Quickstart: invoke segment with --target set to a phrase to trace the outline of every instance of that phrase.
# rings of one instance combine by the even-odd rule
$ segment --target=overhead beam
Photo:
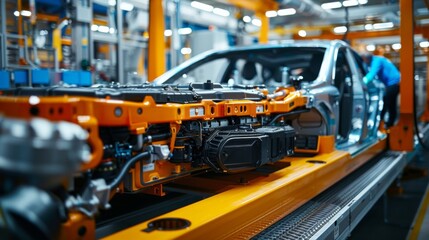
[[[312,39],[324,39],[329,40],[340,39],[344,38],[342,34],[335,34],[329,31],[331,31],[333,27],[331,25],[330,27],[322,26],[322,34],[316,36],[306,37],[301,37],[297,35],[297,32],[302,29],[308,31],[317,30],[317,27],[313,27],[308,30],[305,28],[298,28],[290,29],[285,31],[286,33],[293,34],[293,40]],[[394,36],[398,36],[402,33],[400,29],[392,29],[388,30],[372,31],[350,32],[347,35],[347,39],[352,40],[370,38],[376,38]],[[416,26],[413,34],[420,34],[427,35],[429,31],[429,26]],[[284,33],[281,29],[275,29],[273,33],[280,34],[280,35]]]
[[[273,10],[277,10],[278,8],[278,4],[276,1],[270,0],[228,0],[229,3],[239,8],[247,9],[256,13],[257,12],[262,12],[265,14],[266,11]]]

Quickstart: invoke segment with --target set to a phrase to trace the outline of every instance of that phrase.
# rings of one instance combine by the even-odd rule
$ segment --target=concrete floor
[[[415,171],[415,169],[422,169],[427,172],[429,169],[429,150],[419,149],[415,151],[415,156],[408,166],[408,170],[404,171],[401,180],[397,182],[403,189],[402,194],[387,194],[378,201],[371,211],[367,214],[356,228],[351,232],[350,240],[359,240],[363,239],[368,240],[379,240],[383,239],[396,240],[400,240],[407,239],[407,236],[412,227],[413,222],[423,196],[429,181],[429,176],[418,176],[419,171]]]

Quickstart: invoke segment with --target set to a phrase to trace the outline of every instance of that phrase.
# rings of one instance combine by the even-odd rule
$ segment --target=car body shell
[[[338,40],[329,41],[319,40],[309,41],[288,41],[280,44],[258,45],[239,47],[233,47],[222,50],[211,50],[198,55],[160,76],[153,83],[157,85],[168,84],[181,84],[193,82],[204,82],[208,80],[231,86],[236,84],[247,85],[259,85],[263,84],[271,90],[286,84],[294,84],[302,91],[314,96],[314,107],[309,113],[301,114],[299,118],[293,119],[291,123],[297,133],[305,135],[335,135],[337,148],[351,148],[373,141],[377,138],[377,134],[383,102],[384,86],[376,80],[367,86],[361,81],[366,73],[366,68],[360,56],[345,42]],[[311,54],[320,56],[321,60],[317,73],[312,79],[303,79],[304,73],[293,76],[292,72],[304,69],[315,65],[310,58]],[[243,75],[237,74],[237,69],[243,72],[248,61],[262,66],[252,67],[250,77],[255,76],[252,80],[243,80]],[[203,75],[198,75],[198,71],[203,73],[216,72],[208,79]],[[276,73],[267,73],[266,69],[270,69]],[[265,76],[270,76],[277,79],[269,79]]]

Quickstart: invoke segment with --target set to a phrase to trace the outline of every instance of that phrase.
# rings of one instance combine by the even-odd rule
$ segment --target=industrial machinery
[[[297,136],[291,125],[294,121],[298,121],[300,114],[308,112],[312,106],[313,98],[304,91],[296,91],[293,87],[279,88],[277,92],[269,95],[265,89],[227,89],[208,81],[202,84],[192,84],[188,86],[153,86],[149,85],[119,86],[114,85],[89,88],[69,87],[19,88],[3,92],[0,98],[0,112],[6,116],[23,119],[43,118],[53,121],[65,121],[79,125],[87,136],[86,147],[88,154],[79,160],[73,159],[73,169],[65,162],[63,167],[70,171],[67,179],[62,182],[62,207],[71,213],[77,213],[87,221],[93,218],[99,208],[109,208],[109,199],[118,192],[142,192],[161,196],[165,194],[162,188],[162,184],[190,174],[211,170],[218,173],[236,173],[250,170],[269,163],[273,163],[291,155],[296,151],[317,153],[319,146],[317,136]],[[44,161],[44,157],[36,152],[31,156],[32,164],[36,164],[39,157]],[[53,157],[58,165],[62,160],[61,155]],[[40,133],[40,138],[44,137],[42,130],[35,127]],[[9,163],[5,171],[12,169]],[[71,136],[64,136],[68,141]],[[68,154],[63,161],[68,161]],[[74,221],[69,217],[68,221]]]

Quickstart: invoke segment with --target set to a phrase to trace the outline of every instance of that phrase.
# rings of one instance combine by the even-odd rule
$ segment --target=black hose
[[[272,125],[275,121],[281,117],[283,117],[291,115],[298,114],[306,112],[308,112],[311,110],[307,109],[303,109],[301,110],[296,110],[294,111],[281,114],[278,115],[273,118],[267,125]]]
[[[126,173],[128,172],[132,165],[133,166],[137,161],[142,160],[147,158],[151,155],[150,154],[149,152],[144,152],[136,155],[127,161],[117,176],[110,182],[108,186],[112,190],[118,186],[121,182]]]

